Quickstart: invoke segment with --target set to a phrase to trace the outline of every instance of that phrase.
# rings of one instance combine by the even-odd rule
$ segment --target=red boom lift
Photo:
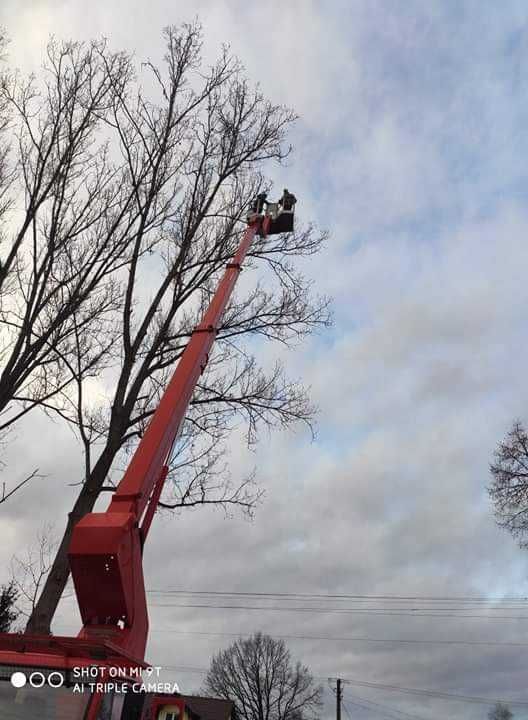
[[[248,217],[248,224],[236,253],[229,263],[201,323],[195,329],[156,410],[106,511],[89,513],[78,522],[73,531],[69,554],[70,565],[83,625],[78,637],[0,634],[0,720],[136,720],[157,720],[164,699],[158,695],[150,704],[145,693],[119,692],[126,685],[142,683],[137,671],[147,667],[144,658],[148,632],[148,616],[142,564],[142,550],[152,522],[167,474],[169,457],[199,377],[206,365],[223,313],[231,295],[243,262],[256,234],[262,236],[292,231],[295,197],[286,190],[278,203],[269,203],[264,192],[256,197]],[[84,683],[85,692],[74,692],[76,684]]]

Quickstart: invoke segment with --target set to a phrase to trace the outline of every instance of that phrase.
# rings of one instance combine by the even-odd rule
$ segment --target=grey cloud
[[[408,3],[403,7],[380,2],[259,4],[237,2],[185,4],[122,2],[65,3],[43,2],[2,4],[0,19],[11,33],[13,59],[23,67],[38,67],[47,33],[88,37],[106,34],[113,46],[133,49],[140,58],[160,54],[159,28],[200,13],[206,28],[205,56],[213,58],[221,41],[227,40],[273,101],[289,103],[302,115],[293,138],[297,151],[285,168],[273,171],[277,184],[288,184],[298,194],[300,215],[333,231],[324,255],[306,266],[321,290],[335,296],[337,327],[284,357],[289,371],[310,385],[321,410],[318,440],[312,445],[303,432],[265,437],[254,455],[245,449],[239,432],[231,443],[231,469],[236,478],[255,463],[267,496],[253,523],[207,511],[158,516],[145,557],[148,587],[289,592],[433,595],[526,595],[527,563],[512,539],[495,529],[485,492],[489,454],[513,417],[526,416],[527,215],[525,210],[526,102],[522,72],[526,55],[524,4],[482,7],[482,3]],[[275,634],[341,637],[518,640],[525,637],[525,621],[220,610],[162,607],[176,600],[151,596],[150,659],[161,664],[205,668],[212,652],[231,641],[229,637],[183,635],[169,631],[248,633],[258,628]],[[340,676],[477,695],[525,698],[526,648],[389,644],[291,640],[292,651],[322,677]],[[2,506],[2,566],[31,539],[41,521],[56,518],[60,530],[80,476],[79,448],[67,430],[35,416],[20,428],[5,452],[8,480],[38,466],[51,476]],[[426,717],[480,718],[488,708],[349,687],[347,691]],[[79,623],[73,599],[64,601],[57,627],[73,632]],[[199,688],[201,675],[174,671],[183,687]],[[277,351],[258,345],[259,355],[269,363]],[[328,693],[324,717],[333,715],[332,696]],[[367,711],[353,710],[358,718],[368,717]]]

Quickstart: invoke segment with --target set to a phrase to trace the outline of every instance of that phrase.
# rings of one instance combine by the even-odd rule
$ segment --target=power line
[[[438,699],[444,699],[476,704],[493,705],[499,703],[520,707],[528,707],[528,701],[518,701],[506,699],[488,698],[451,693],[447,692],[404,687],[400,686],[377,683],[346,678],[342,678],[343,681],[350,684],[359,686],[398,692],[406,694],[428,697]],[[164,669],[169,669],[181,672],[186,672],[202,674],[207,674],[209,668],[201,668],[185,666],[164,666]],[[319,676],[313,676],[318,680],[327,680],[327,677]]]
[[[147,593],[163,597],[172,597],[235,598],[256,598],[266,600],[278,600],[286,602],[301,600],[311,600],[319,603],[330,600],[339,601],[347,600],[355,604],[370,602],[378,603],[382,601],[390,604],[390,607],[384,607],[377,604],[373,607],[356,606],[351,608],[336,607],[298,608],[291,608],[292,611],[334,612],[380,614],[415,614],[422,613],[426,617],[450,617],[452,613],[478,612],[478,615],[464,615],[460,617],[481,618],[490,618],[490,616],[481,614],[482,611],[491,612],[510,610],[515,611],[528,610],[528,597],[517,597],[507,596],[500,598],[495,597],[445,596],[361,595],[302,593],[268,593],[243,591],[197,591],[177,589],[150,589]],[[243,605],[208,605],[185,603],[178,604],[152,603],[156,607],[186,607],[232,609],[253,609]],[[500,619],[528,619],[528,616],[496,615]],[[437,604],[433,607],[421,605],[409,607],[409,603],[419,603],[423,601]],[[271,606],[259,607],[255,609],[276,609]],[[455,607],[449,606],[445,603],[455,603]],[[285,606],[280,606],[280,609],[291,610]]]
[[[288,640],[323,641],[336,642],[361,642],[387,644],[427,644],[500,647],[528,647],[528,642],[490,641],[480,641],[445,639],[415,639],[393,638],[349,637],[343,637],[279,634],[273,633],[273,638]],[[239,638],[247,635],[249,631],[231,632],[184,631],[173,628],[166,628],[162,629],[150,628],[151,633],[188,635],[198,637],[228,637]],[[77,630],[72,626],[64,626],[63,632],[69,632]]]
[[[376,638],[359,636],[355,637],[342,637],[279,634],[273,633],[273,638],[288,640],[341,642],[361,642],[379,644],[391,644],[422,645],[436,644],[441,645],[497,647],[528,647],[528,643],[524,642],[494,641],[480,641],[445,639],[434,639]],[[150,632],[162,634],[175,634],[206,638],[211,637],[220,637],[239,638],[248,634],[247,630],[236,633],[222,632],[184,631],[173,628],[166,628],[162,629],[150,628]],[[75,629],[69,626],[60,632],[68,632]]]
[[[528,596],[506,596],[502,597],[464,596],[423,596],[348,594],[288,593],[281,592],[219,591],[215,590],[207,591],[201,591],[178,589],[150,589],[146,592],[154,594],[203,595],[237,597],[235,596],[247,597],[297,599],[301,598],[327,600],[325,599],[368,600],[414,601],[461,602],[480,603],[521,602],[525,604],[528,600]]]
[[[398,709],[387,706],[352,694],[353,701],[347,695],[347,702],[371,711],[380,714],[393,720],[401,720],[402,717],[411,720],[426,720],[419,716],[407,713]],[[343,701],[343,705],[346,712],[346,703]],[[347,714],[351,720],[350,716],[347,711]],[[379,710],[374,709],[379,707]]]
[[[302,613],[347,614],[379,615],[384,616],[428,617],[474,619],[528,620],[528,615],[521,616],[503,615],[488,615],[456,614],[439,611],[432,613],[425,612],[419,608],[396,609],[396,610],[381,608],[329,608],[307,607],[256,606],[242,605],[220,605],[185,603],[151,603],[152,607],[163,607],[197,609],[210,609],[264,611],[295,612]]]
[[[315,607],[319,610],[344,611],[348,610],[355,611],[363,611],[367,610],[372,611],[430,611],[435,613],[440,612],[466,612],[470,611],[474,612],[487,611],[506,611],[504,610],[519,611],[528,610],[528,605],[497,605],[493,606],[477,605],[468,605],[450,606],[446,605],[426,606],[416,605],[414,604],[396,605],[389,607],[384,607],[376,604],[372,607],[356,606],[349,608],[345,608],[338,606],[331,608],[320,606]],[[287,605],[281,605],[280,608],[289,609]],[[217,607],[209,602],[207,607]],[[240,604],[235,607],[245,607]],[[157,604],[154,601],[153,605]]]
[[[455,640],[453,639],[401,639],[361,637],[342,637],[320,636],[298,635],[285,635],[272,633],[274,638],[289,640],[330,641],[362,642],[396,644],[429,644],[452,645],[514,647],[528,647],[528,642],[488,641]],[[169,629],[159,630],[153,629],[152,632],[166,633],[167,632],[184,635],[211,637],[240,637],[247,633],[210,632],[196,631],[182,631],[174,629]]]
[[[405,694],[409,694],[430,697],[461,701],[465,702],[481,704],[492,704],[501,703],[523,707],[528,707],[528,701],[518,701],[490,698],[484,698],[477,696],[471,696],[438,691],[402,687],[402,686],[383,684],[344,678],[345,682],[355,685],[400,692]]]
[[[401,720],[401,718],[406,718],[409,720],[426,720],[419,716],[410,714],[398,709],[387,706],[356,695],[347,694],[347,702],[342,698],[342,705],[349,720],[353,720],[348,708],[347,703],[375,713],[391,720]]]
[[[342,701],[342,706],[349,720],[352,720],[352,718],[348,709],[347,705],[343,702]],[[365,707],[367,706],[363,706],[359,705],[361,707]],[[354,703],[353,703],[351,704],[356,704]]]
[[[165,665],[161,668],[164,670],[173,670],[179,672],[184,672],[200,674],[204,675],[208,673],[208,669],[204,668],[191,667],[187,666],[177,666]]]

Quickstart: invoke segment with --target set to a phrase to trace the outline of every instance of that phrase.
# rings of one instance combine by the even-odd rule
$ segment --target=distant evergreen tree
[[[513,714],[507,705],[499,702],[489,711],[488,716],[489,720],[512,720]]]
[[[10,583],[1,587],[0,592],[0,632],[9,632],[13,623],[17,619],[18,614],[15,608],[15,603],[17,599],[18,595],[14,582],[12,580]]]

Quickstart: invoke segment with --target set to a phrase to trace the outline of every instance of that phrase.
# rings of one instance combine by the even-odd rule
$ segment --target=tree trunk
[[[88,481],[82,487],[73,509],[69,514],[66,528],[52,566],[37,602],[27,623],[25,630],[25,634],[50,634],[52,621],[70,574],[70,568],[67,554],[69,549],[73,527],[83,516],[92,511],[99,494],[100,490],[106,478],[115,455],[113,450],[106,448],[96,463]]]

